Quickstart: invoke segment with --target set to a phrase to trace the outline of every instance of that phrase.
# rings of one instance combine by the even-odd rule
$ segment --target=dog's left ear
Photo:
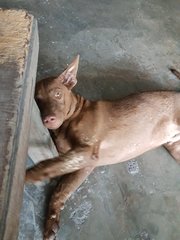
[[[76,56],[76,57],[63,73],[58,76],[58,78],[61,82],[62,83],[70,90],[75,86],[77,82],[77,78],[76,77],[78,69],[79,61],[79,55]]]

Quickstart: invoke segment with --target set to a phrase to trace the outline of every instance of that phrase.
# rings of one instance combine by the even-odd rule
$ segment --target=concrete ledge
[[[33,16],[22,10],[4,10],[0,9],[0,64],[0,137],[1,135],[0,142],[0,239],[5,240],[10,240],[17,239],[19,216],[22,200],[24,181],[25,169],[27,154],[30,122],[32,103],[34,92],[34,88],[36,76],[38,53],[38,36],[37,23]]]

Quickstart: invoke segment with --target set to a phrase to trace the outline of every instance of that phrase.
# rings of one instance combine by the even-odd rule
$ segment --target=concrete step
[[[0,173],[0,240],[13,240],[17,238],[20,207],[21,209],[24,182],[25,168],[27,156],[29,133],[31,112],[37,66],[38,54],[38,36],[37,23],[33,16],[22,10],[6,10],[0,9],[0,92]]]

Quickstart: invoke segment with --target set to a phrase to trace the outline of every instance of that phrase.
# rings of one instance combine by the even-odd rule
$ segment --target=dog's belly
[[[164,144],[174,139],[170,136],[177,134],[176,130],[173,130],[174,126],[170,127],[169,125],[168,130],[168,131],[164,129],[164,131],[152,134],[152,130],[150,128],[146,128],[149,129],[147,131],[139,130],[130,129],[129,133],[127,135],[127,132],[120,131],[120,134],[114,133],[109,135],[106,139],[101,142],[99,150],[99,159],[97,164],[98,166],[105,165],[113,164],[129,160],[130,159],[134,158],[148,151]]]
[[[112,142],[107,141],[109,142],[104,141],[100,147],[99,154],[98,166],[105,165],[113,164],[129,160],[138,156],[149,150],[154,148],[157,147],[156,145],[151,142],[147,143],[141,143],[143,144],[132,142],[125,144],[120,141]]]

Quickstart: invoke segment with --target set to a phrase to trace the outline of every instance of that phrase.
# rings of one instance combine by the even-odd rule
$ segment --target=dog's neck
[[[70,121],[80,114],[81,111],[89,106],[90,106],[91,102],[92,101],[88,100],[81,96],[77,94],[75,94],[72,92],[71,91],[71,96],[70,109],[68,113],[67,114],[65,121],[67,120],[71,120]]]

